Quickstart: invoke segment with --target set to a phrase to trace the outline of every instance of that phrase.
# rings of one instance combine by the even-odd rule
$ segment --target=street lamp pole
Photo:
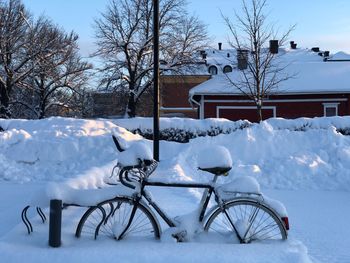
[[[153,43],[154,65],[154,98],[153,119],[153,158],[159,162],[159,0],[153,0]]]

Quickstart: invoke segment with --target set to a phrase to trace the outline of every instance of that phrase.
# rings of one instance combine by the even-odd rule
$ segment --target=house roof
[[[293,77],[279,84],[277,93],[289,94],[302,93],[339,93],[343,92],[350,93],[350,61],[332,62],[333,61],[348,59],[350,55],[340,52],[330,56],[329,61],[324,61],[323,57],[308,49],[280,49],[277,59],[279,62],[285,64],[286,68],[282,74],[285,74]],[[214,94],[242,94],[230,82],[238,82],[243,76],[242,72],[235,69],[232,73],[215,75],[209,80],[198,85],[190,90],[190,98],[195,95]]]

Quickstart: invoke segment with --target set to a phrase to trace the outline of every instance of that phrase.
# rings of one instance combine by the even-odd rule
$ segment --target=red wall
[[[264,102],[263,106],[268,107],[275,107],[275,111],[276,117],[286,118],[290,119],[302,117],[320,117],[324,116],[324,107],[323,103],[338,103],[338,116],[350,115],[350,94],[319,94],[317,95],[302,95],[270,96],[269,99]],[[247,98],[243,98],[239,96],[204,96],[204,118],[211,118],[220,117],[232,120],[246,119],[253,122],[258,122],[258,115],[254,103],[247,102]],[[220,116],[217,116],[217,107],[222,106],[231,107],[252,107],[252,109],[220,109],[219,112]],[[265,119],[273,117],[273,109],[263,109],[263,118]],[[294,100],[307,100],[305,101],[296,101]],[[310,101],[315,99],[320,101]],[[229,102],[229,100],[234,100],[234,102]],[[215,103],[210,101],[215,100]]]

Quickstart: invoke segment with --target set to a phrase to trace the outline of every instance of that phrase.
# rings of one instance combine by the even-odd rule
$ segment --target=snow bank
[[[231,154],[233,161],[233,168],[230,173],[231,177],[248,175],[256,178],[263,188],[282,189],[310,189],[339,190],[349,191],[350,187],[350,154],[350,138],[337,132],[335,128],[321,129],[307,129],[304,131],[298,131],[286,129],[276,129],[266,121],[261,124],[253,126],[228,135],[221,135],[210,138],[197,138],[191,141],[190,146],[184,153],[184,163],[194,155],[196,151],[195,145],[201,145],[205,144],[220,145],[227,147]],[[229,179],[222,178],[223,183]],[[285,128],[291,126],[281,125]],[[326,123],[321,125],[326,128]],[[197,162],[192,158],[191,162]],[[282,119],[278,121],[283,123]]]
[[[317,189],[350,191],[350,137],[339,132],[350,128],[350,117],[313,118],[302,118],[294,120],[272,119],[226,134],[222,134],[214,137],[198,137],[185,144],[162,141],[160,145],[161,161],[153,177],[171,181],[193,181],[206,182],[210,180],[211,176],[197,169],[200,163],[199,154],[201,149],[216,146],[223,146],[227,148],[233,160],[230,175],[226,178],[221,177],[218,182],[227,183],[237,176],[252,176],[259,182],[262,188],[275,189]],[[0,125],[6,130],[0,133],[0,179],[17,182],[36,181],[63,181],[76,177],[76,186],[83,189],[99,187],[105,176],[109,176],[119,155],[111,138],[112,131],[120,136],[128,148],[135,141],[142,141],[149,147],[153,146],[151,141],[143,140],[141,136],[135,135],[107,120],[80,120],[64,118],[51,118],[38,121],[12,120],[0,120]],[[226,120],[208,120],[170,119],[161,120],[161,126],[169,128],[181,128],[189,130],[204,130],[215,125],[228,128],[237,124]],[[137,119],[115,121],[128,128],[150,128],[152,121],[148,118],[135,118]],[[205,163],[215,156],[209,151],[204,156]]]
[[[33,121],[21,120],[0,120],[0,125],[6,130],[0,133],[0,178],[6,180],[24,182],[34,180],[42,180],[59,181],[65,178],[71,178],[81,174],[95,167],[100,167],[116,159],[117,154],[111,136],[111,129],[116,127],[113,123],[105,121],[80,120],[64,118],[51,118],[47,119]],[[124,129],[120,128],[126,133],[129,133]]]
[[[183,118],[160,118],[160,134],[161,140],[165,140],[181,142],[187,142],[191,139],[206,136],[216,136],[220,134],[230,134],[235,132],[238,130],[242,130],[256,125],[246,120],[242,121],[230,121],[226,119],[210,119],[199,120]],[[328,129],[332,127],[335,127],[337,131],[345,135],[350,135],[350,116],[338,117],[301,118],[290,120],[279,118],[274,118],[264,121],[274,129],[285,129],[293,131],[305,131],[309,129]],[[148,139],[153,139],[153,119],[137,117],[132,119],[124,119],[112,120],[115,124],[123,127],[133,133],[139,134]]]

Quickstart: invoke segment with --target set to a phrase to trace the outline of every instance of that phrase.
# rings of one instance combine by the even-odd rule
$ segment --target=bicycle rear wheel
[[[270,208],[264,204],[253,200],[245,199],[233,200],[226,203],[223,210],[218,207],[209,217],[205,225],[204,230],[208,232],[211,235],[215,236],[228,242],[247,243],[266,240],[283,240],[287,239],[287,231],[280,217]]]
[[[76,229],[76,237],[87,236],[95,239],[98,237],[107,237],[120,240],[121,239],[142,239],[153,238],[160,239],[160,229],[156,220],[150,211],[145,206],[140,203],[136,204],[132,199],[125,197],[117,197],[113,199],[105,201],[94,207],[89,208],[82,217]],[[131,222],[129,222],[134,207],[136,210],[134,216]]]

